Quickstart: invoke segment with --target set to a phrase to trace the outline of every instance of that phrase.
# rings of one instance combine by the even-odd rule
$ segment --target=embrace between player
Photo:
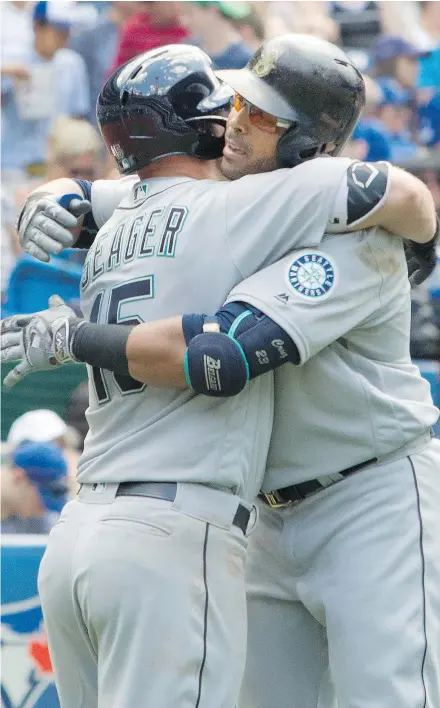
[[[260,521],[250,538],[247,566],[249,633],[245,679],[239,705],[245,708],[354,706],[439,708],[439,520],[440,450],[430,431],[438,416],[426,384],[409,358],[409,281],[401,237],[420,240],[407,246],[408,262],[425,276],[432,266],[436,225],[432,199],[421,182],[390,165],[357,163],[336,156],[353,129],[363,107],[363,78],[342,52],[329,44],[294,34],[267,42],[243,71],[218,73],[236,92],[227,123],[225,147],[217,136],[225,94],[201,50],[180,46],[147,53],[124,66],[104,85],[97,107],[101,130],[122,174],[139,174],[115,184],[60,180],[31,195],[21,215],[20,232],[24,247],[43,259],[71,243],[77,221],[55,201],[61,196],[77,214],[93,207],[81,220],[78,246],[89,246],[82,284],[83,321],[57,300],[43,313],[2,323],[2,360],[22,359],[9,383],[30,372],[77,360],[90,364],[90,430],[79,469],[80,492],[52,533],[40,572],[40,592],[62,708],[78,705],[77,685],[88,705],[123,706],[202,706],[232,708],[236,702],[245,659],[244,559],[251,506],[260,490]]]

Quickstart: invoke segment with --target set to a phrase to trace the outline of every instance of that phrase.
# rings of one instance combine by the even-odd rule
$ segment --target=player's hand
[[[404,241],[405,254],[407,263],[409,278],[411,285],[419,285],[425,281],[432,273],[436,267],[437,263],[437,247],[440,246],[440,220],[437,215],[436,224],[436,230],[432,240],[426,243],[419,243],[411,241]]]
[[[73,333],[82,322],[71,308],[67,306],[58,295],[53,295],[49,300],[49,309],[28,315],[15,315],[1,321],[0,348],[0,357],[1,363],[20,361],[15,368],[8,373],[4,380],[5,386],[11,388],[29,373],[50,370],[61,365],[74,362],[70,349]]]
[[[62,250],[73,246],[76,237],[69,231],[77,226],[77,218],[89,212],[92,208],[90,202],[75,194],[67,194],[62,197],[46,192],[39,192],[30,195],[24,204],[17,221],[17,228],[20,244],[26,252],[43,262],[49,262],[51,254],[59,254]]]
[[[407,262],[408,272],[409,278],[411,285],[419,285],[425,281],[432,273],[436,267],[437,261],[436,245],[439,238],[435,238],[427,244],[422,244],[410,241],[404,241],[405,254]]]

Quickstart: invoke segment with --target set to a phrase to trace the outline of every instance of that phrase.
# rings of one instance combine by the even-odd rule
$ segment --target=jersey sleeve
[[[353,160],[346,158],[335,158],[321,157],[304,163],[292,169],[284,169],[257,175],[249,175],[227,185],[226,202],[226,226],[228,245],[234,262],[244,277],[277,260],[293,249],[303,247],[315,247],[319,245],[330,220],[334,217],[335,201],[342,180]]]
[[[91,199],[93,216],[99,230],[108,220],[124,198],[130,194],[131,189],[135,183],[139,181],[138,175],[129,176],[114,180],[98,180],[93,182],[91,190]]]
[[[362,222],[375,213],[384,203],[387,197],[391,181],[390,176],[390,164],[384,161],[372,163],[356,161],[352,163],[344,174],[338,189],[334,205],[334,211],[327,228],[327,233],[339,233],[362,228]]]
[[[242,301],[256,307],[278,324],[292,339],[299,351],[301,364],[335,341],[343,339],[352,329],[369,324],[373,329],[377,316],[393,297],[409,297],[409,286],[402,242],[379,229],[370,229],[353,234],[326,237],[318,249],[304,249],[293,252],[275,264],[252,276],[235,287],[229,295],[227,302]]]

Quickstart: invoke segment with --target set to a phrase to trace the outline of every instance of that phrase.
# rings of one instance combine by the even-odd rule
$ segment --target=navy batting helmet
[[[365,87],[361,73],[343,51],[331,43],[308,35],[289,34],[266,41],[252,58],[244,69],[218,71],[217,75],[251,103],[262,110],[290,123],[290,127],[280,138],[277,145],[277,161],[279,167],[291,167],[325,152],[335,156],[341,151],[358,121],[365,103]]]
[[[179,154],[195,156],[204,159],[215,159],[221,156],[224,144],[225,118],[220,115],[223,110],[228,110],[231,91],[229,87],[221,83],[214,74],[209,57],[199,48],[188,45],[169,45],[140,55],[119,68],[107,81],[100,92],[97,103],[97,121],[107,148],[115,158],[120,174],[130,174],[163,157]],[[212,124],[221,124],[217,131],[221,135],[216,135]]]

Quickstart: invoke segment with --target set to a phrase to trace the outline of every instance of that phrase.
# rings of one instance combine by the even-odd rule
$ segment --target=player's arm
[[[426,243],[432,240],[436,229],[436,213],[434,201],[429,190],[423,182],[404,170],[386,162],[354,162],[348,169],[341,182],[335,203],[335,211],[328,228],[328,232],[338,232],[355,231],[372,227],[382,227],[390,233],[418,243]]]
[[[249,380],[289,361],[299,363],[299,353],[293,342],[278,325],[252,306],[235,302],[225,306],[212,317],[196,314],[184,315],[135,326],[94,324],[81,319],[57,296],[52,296],[49,309],[32,315],[19,315],[8,318],[1,323],[1,363],[20,362],[6,375],[5,386],[12,387],[29,373],[52,369],[68,363],[82,362],[123,375],[130,375],[137,380],[157,387],[174,388],[192,388],[196,392],[212,396],[231,396],[240,392]]]
[[[22,208],[17,223],[17,228],[20,242],[24,250],[40,260],[48,262],[51,254],[57,254],[65,247],[88,248],[92,243],[99,229],[110,217],[122,199],[128,192],[136,178],[127,178],[119,180],[99,180],[93,183],[89,181],[77,179],[61,178],[40,186],[29,195]]]
[[[391,234],[405,239],[405,249],[411,284],[420,284],[431,274],[436,265],[436,247],[439,242],[439,223],[433,199],[426,185],[417,178],[401,169],[386,162],[367,163],[363,162],[352,162],[341,181],[334,205],[334,211],[327,228],[328,233],[344,233],[372,227],[380,227],[385,229]]]
[[[252,175],[223,186],[226,197],[226,240],[233,259],[244,279],[254,272],[278,260],[294,249],[319,246],[325,233],[344,233],[374,226],[379,226],[398,236],[415,240],[407,242],[410,253],[411,276],[415,267],[416,282],[423,282],[433,269],[436,219],[433,201],[426,187],[416,178],[385,162],[371,163],[358,162],[347,158],[329,158],[321,157],[306,162],[290,170],[278,170],[269,174]]]
[[[196,313],[134,326],[93,324],[77,318],[75,313],[54,297],[48,310],[28,316],[15,316],[2,321],[1,362],[21,361],[5,378],[6,385],[13,385],[28,373],[75,361],[83,362],[160,387],[192,387],[196,392],[214,396],[229,396],[240,392],[249,380],[288,362],[300,365],[354,328],[365,322],[382,308],[385,296],[391,288],[395,303],[408,296],[406,265],[401,243],[383,231],[377,235],[375,229],[327,238],[318,250],[297,251],[244,281],[234,288],[225,306],[211,318]]]
[[[147,383],[152,372],[148,368],[152,335],[160,345],[157,360],[164,356],[165,366],[160,384],[167,386],[167,376],[172,374],[176,385],[183,385],[182,358],[186,383],[199,393],[214,396],[229,396],[240,392],[249,380],[285,364],[302,365],[329,345],[341,340],[358,327],[374,327],[378,314],[383,319],[385,309],[391,321],[400,311],[404,300],[410,296],[402,244],[382,229],[371,229],[326,239],[319,249],[298,251],[252,276],[235,287],[224,306],[212,318],[201,315],[185,315],[180,319],[140,325],[132,330],[127,339],[126,351],[131,376]],[[173,372],[169,369],[171,353],[166,351],[167,341],[161,341],[164,326],[172,327]]]

